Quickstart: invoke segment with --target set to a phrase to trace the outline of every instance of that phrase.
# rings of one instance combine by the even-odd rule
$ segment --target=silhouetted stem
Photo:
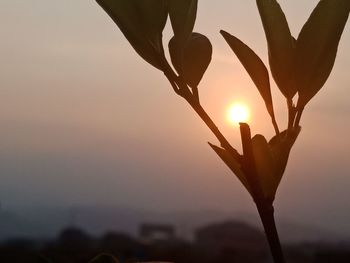
[[[203,108],[200,103],[197,89],[190,91],[187,85],[168,67],[164,73],[172,86],[175,92],[186,100],[196,112],[207,126],[213,133],[219,141],[222,147],[229,152],[236,159],[242,161],[244,171],[246,172],[248,182],[252,190],[252,194],[258,210],[270,248],[273,258],[275,263],[285,263],[274,219],[274,213],[272,204],[272,200],[268,200],[265,198],[257,176],[252,146],[250,129],[248,124],[242,123],[240,124],[243,150],[243,157],[234,149],[223,135],[210,117]],[[273,117],[273,122],[277,135],[279,132],[276,122]]]
[[[280,133],[277,122],[275,116],[272,116],[271,118],[274,129],[277,136],[280,134]]]
[[[283,263],[285,262],[279,238],[275,223],[274,216],[274,210],[272,204],[273,200],[269,200],[265,198],[258,176],[255,163],[251,138],[251,134],[250,129],[248,124],[244,123],[240,123],[240,127],[242,143],[244,160],[243,161],[243,168],[245,172],[248,183],[252,191],[252,194],[258,210],[264,229],[274,261],[276,263]]]
[[[197,103],[200,104],[199,94],[198,89],[198,87],[193,87],[192,90],[192,92]]]
[[[210,117],[206,112],[201,105],[199,101],[198,88],[193,89],[193,93],[192,94],[187,85],[186,85],[173,71],[168,64],[164,73],[167,78],[172,86],[175,92],[186,100],[196,112],[207,126],[212,132],[219,141],[221,146],[226,150],[231,153],[232,156],[238,160],[241,159],[241,155],[234,149],[221,132]]]
[[[261,204],[257,204],[257,208],[264,228],[265,234],[267,238],[272,256],[275,263],[283,263],[287,262],[285,261],[283,253],[278,234],[277,229],[275,224],[274,213],[274,209],[272,205]]]
[[[197,113],[216,137],[219,141],[222,147],[232,154],[232,156],[236,158],[236,159],[240,159],[241,157],[239,153],[234,149],[223,135],[213,121],[200,104],[189,102],[192,107]]]
[[[294,127],[298,127],[300,124],[301,117],[303,112],[304,108],[299,108],[298,112],[297,113],[296,119],[294,125]]]
[[[288,111],[288,130],[291,130],[293,127],[294,122],[296,113],[295,106],[294,108],[292,99],[287,99]]]

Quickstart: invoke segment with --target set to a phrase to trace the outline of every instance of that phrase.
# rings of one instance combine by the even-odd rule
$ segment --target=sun
[[[242,103],[238,102],[230,105],[227,111],[227,117],[228,121],[234,124],[238,124],[237,125],[240,123],[246,122],[249,120],[250,114],[248,107]]]

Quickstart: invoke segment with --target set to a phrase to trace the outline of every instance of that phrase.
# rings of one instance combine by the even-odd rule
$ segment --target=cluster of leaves
[[[272,120],[276,135],[268,142],[263,135],[255,135],[250,142],[256,168],[256,173],[264,199],[272,202],[285,169],[291,149],[300,131],[299,123],[303,110],[306,105],[324,85],[330,74],[334,64],[340,39],[349,15],[350,5],[350,0],[320,0],[318,4],[303,27],[297,39],[292,36],[285,16],[280,6],[276,0],[256,0],[267,40],[270,70],[274,80],[287,101],[289,117],[288,126],[284,132],[280,132],[275,117],[271,92],[268,68],[254,51],[235,36],[223,31],[221,33],[248,73],[256,86],[264,101],[268,112]],[[194,102],[199,104],[198,92],[197,88],[211,60],[212,52],[212,46],[208,38],[202,34],[193,32],[197,10],[198,0],[96,0],[115,22],[138,54],[149,63],[163,72],[168,78],[177,93],[187,99],[194,109],[199,113],[198,107],[193,106]],[[250,171],[245,168],[246,156],[238,154],[229,147],[210,145],[220,157],[237,176],[254,198],[255,194],[248,179]],[[172,64],[178,75],[176,75],[166,58],[163,45],[162,34],[169,16],[174,34],[168,45]],[[297,103],[293,102],[298,93]],[[196,96],[195,100],[189,99]]]
[[[278,128],[275,119],[270,86],[269,74],[266,66],[255,52],[236,37],[224,31],[221,33],[252,79],[264,100],[267,110],[271,117],[274,124],[277,135],[268,143],[262,135],[257,135],[252,138],[252,144],[258,176],[261,180],[261,186],[266,198],[273,199],[277,188],[285,169],[290,151],[300,130],[299,124],[301,115],[305,106],[318,92],[322,88],[329,76],[334,64],[340,39],[349,15],[350,5],[350,0],[321,0],[316,7],[302,29],[297,39],[292,36],[285,16],[280,6],[276,0],[257,0],[257,4],[267,40],[270,69],[277,86],[288,102],[289,112],[289,123],[287,131],[279,134]],[[237,170],[233,160],[228,161],[221,151],[221,156],[233,170]],[[243,176],[238,176],[243,183],[250,190]],[[297,103],[294,107],[293,98],[298,94]],[[235,171],[237,175],[242,171]],[[216,148],[217,153],[220,150]]]
[[[211,60],[212,48],[210,41],[204,35],[192,32],[195,23],[197,10],[197,0],[133,0],[129,1],[121,0],[97,0],[98,4],[106,11],[118,26],[135,50],[142,58],[155,67],[169,75],[170,67],[165,56],[162,38],[162,34],[169,15],[174,34],[173,38],[169,41],[169,51],[174,68],[190,87],[197,87]]]

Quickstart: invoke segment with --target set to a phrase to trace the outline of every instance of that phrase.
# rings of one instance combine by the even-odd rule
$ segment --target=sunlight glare
[[[242,122],[247,122],[249,119],[249,110],[247,106],[242,103],[234,103],[228,108],[227,115],[228,121],[234,124],[238,124],[237,125]]]

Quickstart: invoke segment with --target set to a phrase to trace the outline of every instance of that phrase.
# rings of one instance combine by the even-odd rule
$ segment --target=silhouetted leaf
[[[258,9],[262,20],[268,45],[270,67],[273,77],[279,88],[286,98],[292,99],[297,91],[293,80],[294,64],[294,56],[295,50],[293,47],[293,39],[285,16],[280,6],[276,0],[257,0]]]
[[[281,180],[286,168],[290,152],[300,132],[301,128],[297,127],[292,130],[284,131],[278,135],[274,136],[270,141],[269,144],[271,148],[272,154],[274,161],[274,172],[276,187],[277,188]]]
[[[300,32],[297,42],[297,72],[299,99],[298,103],[300,107],[304,107],[307,103],[324,85],[330,74],[334,64],[337,52],[338,45],[343,31],[349,15],[350,5],[350,0],[321,0]]]
[[[264,100],[268,111],[271,116],[274,117],[273,103],[272,100],[270,85],[268,70],[263,62],[256,53],[240,40],[234,36],[222,30],[220,32],[223,36],[242,64],[252,79],[259,91]]]
[[[169,50],[171,58],[172,63],[176,70],[184,79],[189,86],[193,87],[197,87],[211,61],[212,55],[212,46],[208,38],[202,34],[196,33],[192,33],[190,37],[187,41],[185,45],[181,59],[180,55],[178,51],[179,50],[178,43],[174,37],[170,40],[169,45]]]
[[[258,178],[260,182],[265,198],[270,200],[274,200],[275,193],[277,189],[278,184],[276,182],[274,174],[274,161],[270,147],[263,135],[257,134],[252,139],[252,145],[255,162]]]
[[[142,58],[157,68],[161,70],[163,69],[163,59],[165,59],[162,41],[162,32],[165,26],[168,13],[167,4],[167,0],[96,0],[99,5],[103,8],[118,26],[135,50]]]
[[[275,136],[271,139],[269,143],[266,141],[265,137],[259,134],[255,135],[252,139],[252,144],[253,150],[257,173],[262,187],[263,192],[265,196],[268,200],[274,200],[275,195],[287,165],[288,160],[290,152],[297,138],[300,131],[300,127],[291,130],[285,131]]]
[[[251,194],[251,191],[247,180],[241,166],[240,162],[234,158],[231,154],[224,149],[210,143],[209,144],[211,147],[223,161],[231,170],[237,177],[240,181]]]
[[[170,51],[173,65],[182,65],[183,61],[183,55],[186,43],[191,36],[196,19],[197,9],[198,0],[169,0],[169,14],[174,34],[174,36],[172,39],[172,45]],[[182,68],[183,67],[177,66],[177,70],[179,75],[183,75]]]
[[[195,23],[196,17],[198,0],[169,0],[169,14],[171,22],[175,37],[179,43],[185,43],[190,36],[192,32]]]

